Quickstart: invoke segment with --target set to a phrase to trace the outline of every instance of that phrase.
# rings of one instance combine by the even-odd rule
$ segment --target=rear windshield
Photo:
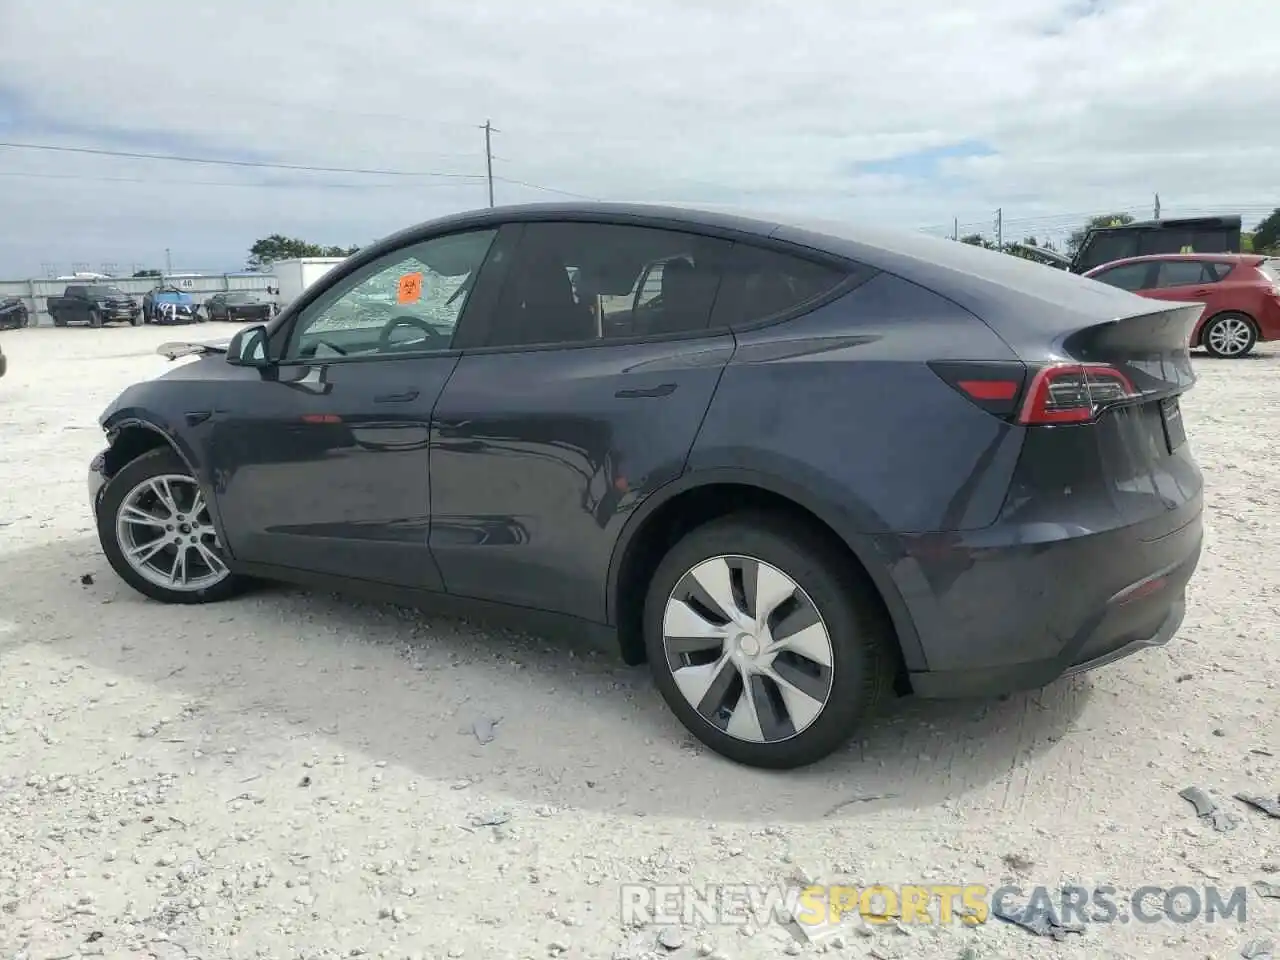
[[[1280,258],[1273,258],[1264,261],[1259,264],[1258,268],[1261,273],[1274,283],[1280,284]]]
[[[225,296],[226,303],[237,304],[255,303],[255,299],[252,295],[244,293],[230,293]]]
[[[124,297],[126,295],[118,288],[113,286],[99,285],[86,287],[86,295],[90,298]]]

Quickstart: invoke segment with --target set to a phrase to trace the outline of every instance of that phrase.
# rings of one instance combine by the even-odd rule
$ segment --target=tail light
[[[1055,364],[1039,369],[1034,376],[1019,413],[1018,422],[1029,425],[1067,424],[1087,422],[1093,419],[1103,407],[1138,395],[1129,379],[1117,369],[1105,364]]]
[[[996,416],[1024,425],[1078,424],[1093,420],[1104,407],[1139,396],[1129,379],[1115,367],[1098,363],[1072,364],[1066,363],[1030,368],[1019,362],[936,361],[928,365],[938,376],[976,405]]]

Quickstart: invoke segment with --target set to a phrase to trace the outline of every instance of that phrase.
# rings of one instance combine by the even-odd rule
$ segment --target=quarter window
[[[727,265],[714,321],[716,326],[741,326],[793,311],[827,294],[849,276],[846,270],[740,242],[735,244]]]
[[[296,325],[285,353],[285,360],[336,359],[439,351],[450,347],[458,322],[497,231],[489,230],[442,236],[390,253],[339,282],[308,307]]]

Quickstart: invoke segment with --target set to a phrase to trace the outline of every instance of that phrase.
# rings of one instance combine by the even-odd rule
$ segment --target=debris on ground
[[[999,905],[991,912],[998,918],[1006,922],[1019,927],[1037,936],[1051,938],[1057,941],[1065,940],[1069,934],[1082,934],[1086,931],[1082,923],[1066,923],[1060,920],[1051,909],[1037,909],[1029,905],[1021,909],[1010,909]]]
[[[496,728],[501,721],[501,717],[492,718],[488,717],[482,717],[475,720],[470,726],[463,728],[460,732],[464,734],[474,735],[480,744],[487,744],[493,741],[496,735]]]
[[[1272,818],[1280,819],[1280,796],[1272,797],[1242,793],[1235,794],[1235,798],[1265,813]]]
[[[1271,899],[1280,899],[1280,884],[1275,884],[1265,881],[1256,881],[1253,886],[1258,896]]]
[[[1192,786],[1179,791],[1179,796],[1191,803],[1195,809],[1198,818],[1211,824],[1217,832],[1228,832],[1236,828],[1240,822],[1240,818],[1230,811],[1222,807],[1200,787]]]
[[[1008,853],[1001,856],[1001,861],[1010,868],[1018,872],[1026,872],[1034,868],[1036,865],[1035,861],[1026,855],[1019,853]]]
[[[492,826],[498,826],[507,823],[511,818],[510,813],[504,810],[497,810],[486,813],[480,814],[472,814],[469,818],[470,824],[475,827]]]
[[[681,949],[685,943],[685,937],[683,933],[674,927],[667,927],[660,931],[657,938],[657,943],[665,949],[669,951],[675,951]]]
[[[80,584],[87,586],[95,584],[93,575],[89,573],[85,573],[80,578]]]
[[[1240,957],[1244,960],[1273,960],[1274,952],[1274,941],[1270,939],[1256,939],[1248,942],[1240,951]]]

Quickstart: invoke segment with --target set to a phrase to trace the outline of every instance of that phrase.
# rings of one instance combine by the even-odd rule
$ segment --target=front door
[[[429,441],[432,411],[460,356],[451,343],[470,298],[471,280],[478,272],[494,236],[490,230],[441,237],[398,249],[341,278],[302,311],[288,331],[281,331],[280,363],[249,382],[217,416],[211,435],[209,460],[215,470],[215,493],[230,553],[236,560],[417,588],[440,589],[441,581],[427,544],[430,521]]]
[[[651,492],[680,475],[722,370],[734,351],[733,335],[708,329],[728,242],[664,230],[593,223],[527,223],[507,273],[482,348],[465,352],[436,406],[432,450],[432,551],[449,593],[604,621],[608,571],[612,550],[628,513]],[[643,276],[661,276],[646,289]]]

